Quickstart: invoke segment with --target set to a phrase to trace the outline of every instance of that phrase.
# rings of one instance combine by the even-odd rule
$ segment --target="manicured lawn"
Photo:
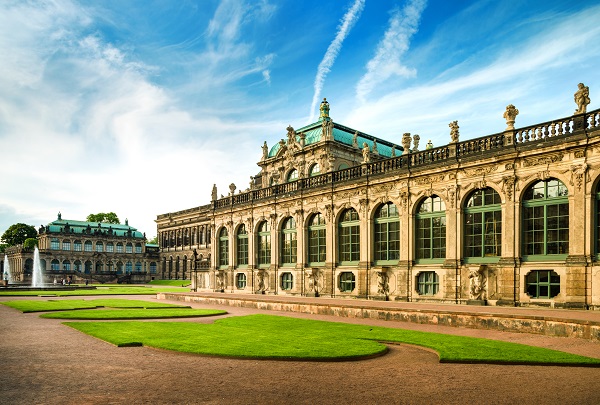
[[[388,328],[309,320],[259,314],[221,319],[212,324],[161,322],[66,322],[65,324],[83,332],[119,346],[141,344],[153,347],[190,353],[244,358],[273,359],[318,360],[356,359],[385,353],[387,349],[383,342],[402,343],[426,347],[437,351],[441,362],[454,362],[520,364],[600,365],[600,360],[536,347],[492,340]]]
[[[180,305],[156,302],[150,302],[138,300],[118,299],[104,299],[82,300],[74,300],[66,299],[64,300],[49,300],[45,301],[27,300],[21,300],[0,302],[2,304],[19,310],[23,312],[34,312],[57,311],[84,309],[90,309],[99,307],[122,308],[189,308],[189,306]]]
[[[155,286],[157,287],[133,286],[126,286],[110,285],[111,286],[106,285],[99,286],[94,290],[88,290],[84,289],[68,291],[42,290],[38,290],[24,291],[16,289],[0,289],[0,296],[83,296],[106,295],[154,295],[161,292],[190,292],[189,288],[183,287]]]
[[[212,316],[225,314],[228,312],[221,310],[213,310],[182,308],[166,308],[162,309],[87,309],[68,311],[50,312],[39,316],[43,318],[63,319],[98,320],[138,319],[182,318],[191,317],[199,317]]]
[[[192,284],[190,280],[154,280],[150,282],[147,284],[154,285],[172,286],[177,287],[188,286]]]

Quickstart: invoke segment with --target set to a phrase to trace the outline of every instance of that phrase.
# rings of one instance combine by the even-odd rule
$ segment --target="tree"
[[[113,224],[120,224],[120,221],[117,215],[113,212],[112,212],[107,213],[89,214],[86,219],[87,222],[99,222]]]
[[[0,239],[9,246],[13,246],[18,245],[24,243],[26,239],[31,238],[36,238],[38,234],[36,229],[33,226],[22,223],[18,223],[10,226],[4,233]]]
[[[146,242],[148,244],[154,244],[158,245],[158,238],[156,235],[155,237],[151,239]]]
[[[23,243],[23,247],[27,249],[34,249],[36,245],[37,247],[38,245],[38,240],[35,238],[27,238]]]

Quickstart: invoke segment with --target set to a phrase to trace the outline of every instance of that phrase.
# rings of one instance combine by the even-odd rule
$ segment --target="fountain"
[[[10,268],[10,266],[7,255],[5,255],[4,260],[4,271],[3,278],[7,283],[11,283],[13,281],[12,278],[12,274]]]
[[[42,270],[41,268],[39,250],[36,245],[34,252],[33,265],[32,282],[31,287],[44,287]]]

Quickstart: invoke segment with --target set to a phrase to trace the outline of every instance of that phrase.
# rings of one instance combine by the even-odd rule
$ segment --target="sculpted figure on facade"
[[[376,155],[378,155],[377,142],[375,138],[373,141],[372,153]]]
[[[355,131],[355,132],[353,136],[352,145],[354,148],[358,148],[359,147],[358,142],[358,131]]]
[[[327,98],[323,98],[323,100],[320,105],[320,115],[319,119],[321,120],[330,118],[329,117],[329,114],[330,108],[329,104],[326,99]]]
[[[288,146],[297,144],[296,143],[296,133],[293,127],[291,125],[286,128],[287,132],[287,138],[288,138],[287,142]]]
[[[486,300],[486,279],[484,274],[485,266],[481,266],[476,270],[471,270],[469,275],[470,285],[469,295],[471,300]]]
[[[261,270],[257,272],[257,293],[264,293],[266,290],[266,285],[265,280],[266,276],[264,270]]]
[[[211,194],[211,199],[212,201],[216,201],[218,198],[217,189],[216,184],[213,184],[213,186]]]
[[[322,122],[322,133],[321,140],[324,141],[330,141],[334,139],[333,134],[333,129],[334,125],[332,120],[327,120]]]
[[[514,126],[516,117],[519,113],[519,111],[514,105],[510,104],[506,107],[506,111],[505,111],[503,116],[506,120],[507,126],[506,130],[514,130],[515,128]]]
[[[577,109],[573,114],[581,114],[586,113],[587,106],[591,101],[589,97],[589,87],[584,85],[583,83],[578,83],[578,90],[574,94],[574,100],[577,105]]]
[[[386,272],[382,271],[378,271],[377,273],[378,293],[378,294],[383,295],[387,297],[389,294],[389,278]]]
[[[262,159],[260,160],[266,160],[268,157],[268,152],[269,152],[267,143],[265,140],[262,147]]]
[[[318,269],[314,268],[308,271],[307,272],[307,276],[309,283],[308,289],[309,291],[313,291],[316,296],[318,296],[320,292],[321,288],[321,280],[320,282],[321,271]]]
[[[409,133],[404,133],[403,136],[402,141],[402,145],[404,150],[403,154],[407,154],[410,153],[411,138],[411,134]]]
[[[363,156],[363,162],[361,163],[369,163],[370,161],[370,149],[367,143],[365,141],[363,144],[362,154]]]
[[[396,147],[397,146],[393,145],[391,151],[391,157],[395,157],[396,155]]]
[[[452,143],[458,143],[459,141],[459,128],[458,121],[456,120],[449,123],[450,130],[451,142]]]
[[[413,152],[417,152],[419,151],[418,146],[419,148],[420,136],[417,134],[416,133],[413,137]]]

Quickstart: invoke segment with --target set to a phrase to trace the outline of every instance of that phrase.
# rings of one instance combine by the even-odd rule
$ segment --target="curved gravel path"
[[[42,319],[36,314],[24,314],[0,304],[0,404],[171,404],[178,403],[277,404],[282,403],[305,404],[439,403],[512,404],[516,402],[542,404],[600,404],[600,368],[528,366],[440,364],[435,353],[406,345],[393,346],[387,355],[369,360],[349,362],[309,362],[241,360],[205,357],[157,350],[145,347],[118,348],[62,325],[60,320]],[[600,344],[585,340],[392,322],[327,317],[287,313],[282,315],[483,337],[540,346],[600,358]],[[227,309],[229,316],[269,311],[191,304],[195,308]],[[200,318],[182,322],[212,322],[214,318]],[[138,296],[134,299],[154,300]],[[0,297],[3,301],[16,298]]]

